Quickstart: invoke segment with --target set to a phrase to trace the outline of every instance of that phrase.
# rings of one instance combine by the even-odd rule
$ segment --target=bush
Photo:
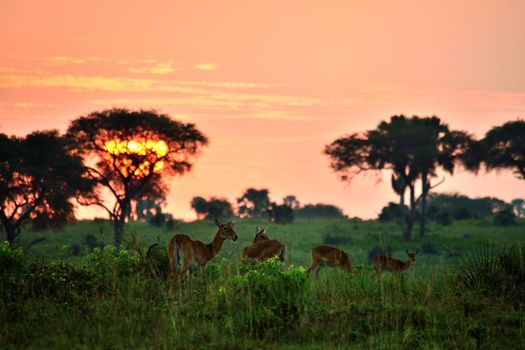
[[[516,216],[513,211],[509,208],[507,208],[500,211],[495,215],[494,219],[494,223],[499,226],[510,226],[516,224]]]
[[[436,216],[435,220],[438,224],[442,225],[447,226],[452,224],[452,219],[450,213],[445,211],[440,211]]]
[[[242,295],[250,300],[237,305],[239,314],[242,314],[234,320],[244,321],[236,326],[255,333],[255,335],[261,336],[270,329],[284,327],[288,328],[297,326],[299,315],[299,310],[303,308],[304,303],[303,292],[306,279],[306,274],[304,268],[291,266],[285,271],[280,271],[281,263],[279,259],[273,258],[256,265],[248,264],[243,267],[242,274],[232,278],[231,292],[238,298]],[[221,293],[226,293],[228,287],[223,287]]]
[[[464,256],[461,263],[458,267],[458,276],[463,285],[469,288],[479,290],[485,293],[497,293],[501,295],[514,296],[518,294],[520,298],[525,298],[525,252],[524,248],[520,243],[511,247],[498,249],[493,245],[489,245],[483,246],[468,252]]]
[[[84,239],[85,243],[88,247],[90,252],[91,252],[96,248],[103,248],[104,246],[104,244],[103,243],[98,241],[96,236],[93,234],[87,234]]]

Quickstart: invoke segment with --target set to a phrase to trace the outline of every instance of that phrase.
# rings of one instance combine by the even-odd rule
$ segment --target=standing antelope
[[[415,258],[419,251],[417,249],[414,253],[410,253],[407,249],[406,252],[408,259],[406,262],[387,256],[378,256],[374,257],[371,261],[377,271],[381,276],[384,271],[396,273],[407,270],[412,264],[415,264]]]
[[[182,259],[182,266],[179,272],[181,281],[182,281],[191,263],[194,262],[199,266],[202,274],[204,273],[204,269],[208,262],[216,256],[222,247],[224,240],[229,239],[237,241],[238,237],[233,228],[235,222],[230,222],[222,225],[216,218],[215,221],[217,230],[212,243],[206,244],[198,240],[193,240],[188,236],[184,234],[175,234],[170,240],[167,248],[171,274],[173,278],[177,278],[177,271],[176,266]],[[174,251],[176,254],[176,262],[174,258]]]
[[[270,240],[268,236],[266,234],[266,228],[263,228],[259,230],[258,226],[256,226],[255,234],[252,243],[254,244],[262,241],[269,240]]]
[[[256,226],[256,232],[253,240],[253,244],[244,248],[243,251],[243,259],[249,258],[254,260],[257,262],[277,256],[280,259],[281,263],[284,261],[284,257],[286,252],[286,248],[284,244],[274,239],[270,239],[266,234],[266,228],[260,229]]]
[[[346,270],[349,274],[353,273],[350,261],[347,253],[339,249],[332,247],[324,245],[319,245],[312,249],[312,263],[311,267],[307,271],[308,277],[314,271],[317,278],[319,276],[319,272],[321,265],[324,265],[339,268]]]

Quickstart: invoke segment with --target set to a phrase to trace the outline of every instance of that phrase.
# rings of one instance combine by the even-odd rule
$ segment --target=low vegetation
[[[283,348],[287,349],[362,348],[522,349],[525,332],[525,266],[522,222],[510,227],[495,226],[491,221],[462,221],[445,227],[431,225],[426,239],[415,239],[407,243],[399,239],[399,227],[395,225],[349,220],[311,220],[283,226],[255,220],[243,220],[235,227],[241,244],[225,242],[223,250],[207,267],[205,276],[194,275],[181,285],[170,280],[165,243],[175,232],[145,224],[132,225],[123,249],[103,245],[112,241],[111,224],[105,221],[77,223],[59,232],[45,232],[46,240],[27,248],[42,232],[23,232],[27,239],[16,247],[3,243],[0,247],[0,340],[4,348],[197,348],[216,349]],[[310,263],[310,248],[321,242],[325,234],[352,237],[337,246],[349,253],[354,272],[352,276],[335,269],[322,269],[319,279],[306,277],[305,269]],[[287,244],[291,257],[283,269],[278,260],[269,260],[260,264],[240,263],[242,248],[251,242],[255,225],[267,227],[269,235]],[[381,279],[367,260],[369,251],[387,248],[398,258],[405,259],[405,249],[420,249],[416,264],[400,275],[385,274]],[[181,224],[179,231],[206,242],[212,241],[215,225],[210,220]]]

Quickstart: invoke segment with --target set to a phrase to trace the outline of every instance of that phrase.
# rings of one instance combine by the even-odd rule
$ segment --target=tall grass
[[[525,334],[524,303],[509,303],[504,296],[480,293],[478,289],[459,282],[456,273],[447,269],[436,269],[422,277],[413,270],[399,276],[387,275],[380,277],[366,265],[357,265],[354,277],[331,269],[323,272],[319,278],[307,279],[302,266],[290,266],[281,271],[278,262],[271,260],[258,265],[242,264],[237,260],[220,258],[209,264],[205,276],[191,276],[182,285],[167,279],[164,250],[158,247],[147,256],[147,246],[136,245],[134,249],[117,251],[113,248],[96,249],[84,259],[73,261],[48,261],[28,256],[22,251],[3,244],[0,248],[0,341],[6,348],[121,348],[184,349],[192,348],[215,349],[280,348],[386,349],[427,348],[457,349],[474,348],[520,348]]]

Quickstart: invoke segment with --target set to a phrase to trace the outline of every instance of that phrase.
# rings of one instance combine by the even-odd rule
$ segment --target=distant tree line
[[[497,224],[507,225],[515,222],[515,218],[523,214],[523,200],[516,199],[509,203],[497,198],[492,197],[472,198],[460,194],[432,193],[428,197],[428,207],[426,214],[428,219],[442,225],[449,225],[455,220],[461,220],[494,217]],[[400,213],[402,210],[398,203],[389,202],[382,210],[377,219],[382,222],[393,221],[399,221]],[[420,218],[422,210],[420,205],[416,211],[416,218]],[[404,207],[404,213],[408,212],[408,208]]]
[[[241,217],[258,218],[266,218],[272,222],[284,224],[293,222],[295,218],[344,218],[345,216],[340,208],[329,204],[307,204],[302,207],[298,199],[293,195],[289,195],[283,198],[280,204],[273,201],[270,198],[268,189],[262,189],[248,188],[236,201],[236,207],[226,199],[213,197],[206,199],[199,196],[192,198],[191,205],[199,219],[207,219],[232,216],[237,215]]]

